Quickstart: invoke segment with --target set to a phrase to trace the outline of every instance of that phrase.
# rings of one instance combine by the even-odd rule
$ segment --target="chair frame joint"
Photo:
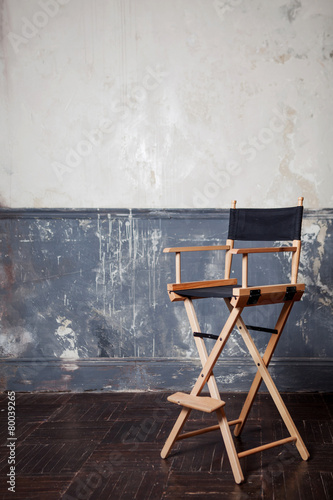
[[[252,305],[257,303],[261,295],[261,290],[259,289],[252,289],[254,290],[250,290],[250,295],[247,302],[247,305]]]
[[[286,301],[293,300],[297,290],[296,287],[297,286],[287,286],[286,288],[286,292],[283,301]]]

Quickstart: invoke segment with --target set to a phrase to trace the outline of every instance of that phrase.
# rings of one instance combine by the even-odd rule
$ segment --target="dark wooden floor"
[[[146,500],[171,499],[224,499],[333,500],[333,439],[332,434],[333,394],[284,394],[283,398],[312,456],[308,462],[302,461],[294,445],[290,444],[240,459],[246,481],[241,485],[235,485],[219,431],[178,442],[167,461],[160,458],[160,451],[180,408],[167,402],[165,393],[84,393],[80,394],[16,394],[16,492],[7,491],[6,476],[9,472],[7,438],[7,394],[0,394],[1,412],[0,498],[51,500],[56,499],[113,499],[142,499]],[[261,393],[258,397],[242,436],[235,441],[238,450],[250,448],[268,441],[283,438],[287,435],[269,395]],[[237,418],[245,395],[230,393],[224,396],[228,419]],[[214,416],[193,411],[186,430],[216,423]]]

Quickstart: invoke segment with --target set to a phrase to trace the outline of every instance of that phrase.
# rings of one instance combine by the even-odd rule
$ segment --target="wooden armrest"
[[[175,253],[176,263],[176,282],[179,283],[181,282],[181,253],[184,252],[206,251],[221,250],[229,250],[231,245],[216,245],[214,246],[204,246],[182,247],[178,247],[166,248],[162,251],[165,253]]]
[[[241,249],[234,248],[229,251],[233,254],[240,254],[259,253],[263,253],[284,252],[296,252],[297,248],[292,246],[288,246],[290,247],[270,247],[248,248],[239,248]]]
[[[192,282],[184,282],[180,283],[168,284],[167,287],[168,291],[175,291],[192,289],[203,288],[215,287],[220,286],[237,285],[237,281],[236,277],[231,279],[211,280]]]
[[[227,245],[218,245],[214,246],[202,246],[184,247],[180,247],[166,248],[162,251],[165,253],[174,253],[186,252],[203,251],[224,250],[229,250],[231,246]]]

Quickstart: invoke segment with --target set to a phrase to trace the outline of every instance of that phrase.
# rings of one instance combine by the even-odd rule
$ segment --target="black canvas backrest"
[[[294,207],[271,209],[230,209],[230,213],[228,239],[250,241],[270,241],[293,240],[301,240],[301,230],[303,210],[303,206]]]

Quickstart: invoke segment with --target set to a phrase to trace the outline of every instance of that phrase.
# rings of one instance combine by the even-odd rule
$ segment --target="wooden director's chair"
[[[297,207],[272,209],[236,209],[236,200],[231,204],[228,239],[225,246],[180,247],[163,249],[165,253],[174,252],[176,257],[176,283],[167,286],[171,301],[183,301],[194,336],[202,366],[202,369],[190,394],[178,392],[168,397],[168,400],[183,407],[161,452],[161,457],[166,459],[175,441],[220,429],[236,483],[241,483],[244,479],[239,459],[248,455],[283,444],[294,442],[303,460],[308,460],[309,454],[295,425],[268,371],[268,366],[294,303],[300,300],[306,285],[297,283],[297,278],[301,247],[301,229],[303,209],[303,198],[299,198]],[[221,400],[220,394],[212,371],[232,331],[236,325],[257,367],[257,372],[238,419],[228,422],[224,410],[225,402]],[[236,426],[234,431],[235,437],[240,435],[262,380],[263,380],[291,436],[237,454],[229,426]],[[259,286],[248,286],[248,258],[250,253],[292,252],[290,283]],[[181,282],[181,252],[220,250],[226,251],[225,262],[225,279],[195,282]],[[201,333],[192,300],[207,297],[219,297],[224,299],[230,313],[219,336]],[[244,308],[267,305],[281,303],[282,308],[274,329],[245,325],[241,315]],[[193,409],[210,413],[216,411],[218,425],[213,426],[181,434],[182,429]],[[293,241],[291,246],[249,248],[235,248],[234,244],[235,240],[252,241]],[[248,330],[257,330],[272,333],[262,358]],[[230,278],[233,255],[242,255],[242,283],[238,286],[237,279]],[[208,355],[203,338],[215,338],[215,345]],[[203,397],[199,395],[207,382],[210,397]]]

